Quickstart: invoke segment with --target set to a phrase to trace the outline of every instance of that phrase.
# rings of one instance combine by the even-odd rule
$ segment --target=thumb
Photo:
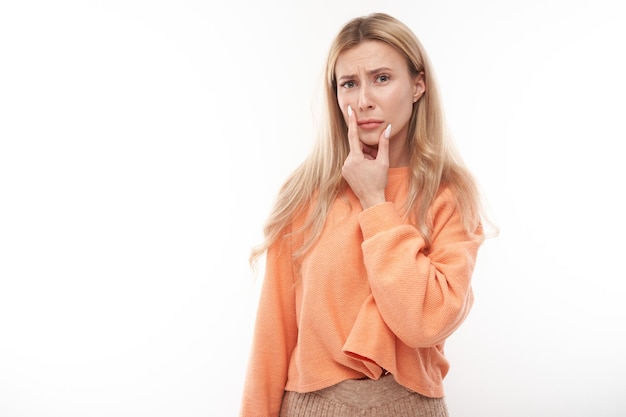
[[[383,158],[388,162],[389,158],[389,140],[391,133],[391,124],[389,124],[381,134],[379,141],[377,160]]]

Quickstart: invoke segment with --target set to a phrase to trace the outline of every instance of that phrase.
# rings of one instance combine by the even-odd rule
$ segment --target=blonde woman
[[[240,415],[244,417],[349,416],[448,416],[442,381],[450,367],[443,353],[445,340],[459,327],[468,314],[473,301],[471,278],[478,249],[483,241],[481,209],[476,184],[447,137],[436,82],[426,54],[418,39],[405,24],[386,14],[376,13],[349,21],[336,36],[328,56],[325,77],[326,123],[311,154],[292,174],[281,189],[265,228],[265,241],[252,252],[252,262],[265,253],[266,266]]]

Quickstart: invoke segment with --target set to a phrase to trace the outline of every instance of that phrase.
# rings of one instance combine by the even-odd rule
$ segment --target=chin
[[[373,141],[362,140],[361,142],[365,145],[372,147],[378,147],[379,143],[379,140]]]
[[[360,135],[360,138],[361,142],[369,146],[378,146],[381,132],[371,132],[373,133],[362,135]]]

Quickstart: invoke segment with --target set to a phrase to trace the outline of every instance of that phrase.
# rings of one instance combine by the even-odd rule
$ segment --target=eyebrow
[[[390,72],[394,71],[390,68],[386,67],[378,67],[380,68],[373,69],[366,72],[369,75],[373,75],[382,72]],[[338,78],[338,82],[340,82],[343,80],[348,80],[353,79],[359,77],[355,74],[348,74],[342,76]]]

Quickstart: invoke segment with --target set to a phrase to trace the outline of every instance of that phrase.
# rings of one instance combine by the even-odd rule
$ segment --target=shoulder
[[[432,215],[442,214],[442,212],[454,212],[457,206],[457,193],[453,186],[447,185],[442,185],[437,192],[433,201],[430,211]]]

